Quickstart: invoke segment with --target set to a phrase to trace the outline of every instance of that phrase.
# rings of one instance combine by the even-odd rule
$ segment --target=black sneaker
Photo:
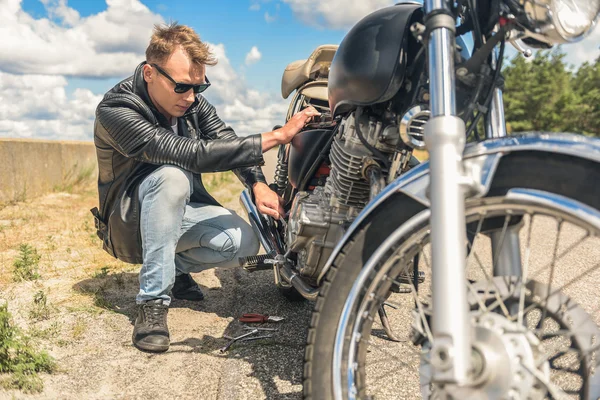
[[[184,274],[176,276],[174,285],[172,289],[172,294],[174,298],[183,300],[196,301],[200,301],[204,299],[204,296],[200,288],[196,282],[192,278],[190,274]]]
[[[167,323],[168,306],[164,305],[161,298],[156,300],[150,300],[142,304],[138,305],[138,314],[135,323],[132,338],[133,343],[138,349],[151,352],[164,352],[168,350],[170,343],[169,333]]]

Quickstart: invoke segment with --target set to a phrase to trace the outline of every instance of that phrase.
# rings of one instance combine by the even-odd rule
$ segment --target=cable
[[[481,28],[479,23],[479,19],[477,14],[476,5],[474,0],[467,0],[468,6],[470,12],[470,16],[473,24],[474,30],[475,50],[481,47],[483,43],[482,38]]]
[[[500,77],[500,73],[503,62],[503,58],[505,47],[505,38],[500,43],[500,49],[498,54],[498,58],[496,63],[496,67],[490,88],[490,89],[483,105],[486,109],[486,114],[489,110],[489,104],[490,104],[494,94],[494,90],[496,87],[496,83]],[[478,113],[469,127],[466,133],[466,137],[470,137],[469,136],[479,121],[484,112],[480,111]]]

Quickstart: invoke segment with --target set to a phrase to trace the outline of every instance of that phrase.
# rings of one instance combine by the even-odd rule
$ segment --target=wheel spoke
[[[525,258],[523,268],[522,267],[521,285],[519,293],[519,303],[518,320],[517,322],[519,326],[523,326],[523,320],[525,300],[525,287],[527,280],[527,276],[529,267],[529,263],[531,251],[531,237],[533,226],[534,218],[534,214],[531,214],[529,219],[528,234],[525,251]]]
[[[477,261],[480,268],[488,282],[492,284],[495,288],[494,292],[494,296],[497,300],[488,306],[487,312],[484,313],[484,315],[499,306],[503,313],[506,318],[510,318],[510,313],[507,308],[504,302],[499,294],[500,290],[495,282],[489,275],[486,271],[478,255],[474,252],[474,256]]]
[[[504,221],[502,230],[501,234],[501,238],[498,244],[498,251],[493,255],[492,270],[493,271],[495,271],[501,251],[502,247],[503,247],[509,222],[511,217],[510,215],[506,215]]]
[[[413,283],[411,281],[410,285],[411,289],[411,293],[424,329],[428,339],[431,342],[433,342],[433,336],[428,322],[426,317],[425,312],[423,305],[421,301],[418,297],[416,290]],[[387,301],[392,306],[400,308],[405,306],[393,302]],[[392,281],[392,283],[400,285],[400,282],[392,278],[387,278]]]
[[[545,320],[547,312],[547,308],[548,300],[550,297],[552,290],[552,284],[554,276],[559,243],[560,239],[560,235],[562,230],[563,222],[561,218],[558,221],[557,233],[553,251],[553,260],[552,260],[550,273],[548,281],[548,289],[545,301],[544,301],[541,321]]]
[[[591,238],[590,232],[586,232],[582,237],[577,240],[559,254],[557,260],[561,260],[564,256],[577,247],[582,245],[587,239]],[[547,269],[551,267],[552,263],[552,262],[538,268],[534,273],[534,275],[539,275],[545,271]]]
[[[600,268],[600,262],[595,265],[577,276],[557,289],[551,292],[547,297],[550,297],[559,293],[576,282],[583,277],[590,274]],[[538,304],[534,303],[525,308],[524,312],[526,313],[536,308],[541,306],[545,306],[545,304]]]
[[[541,382],[542,382],[548,391],[554,399],[561,400],[568,400],[569,398],[567,394],[560,388],[551,382],[542,374],[535,368],[531,368],[525,364],[521,364],[525,369]]]

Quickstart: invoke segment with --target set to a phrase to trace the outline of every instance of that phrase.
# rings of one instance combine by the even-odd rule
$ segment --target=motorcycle
[[[259,214],[248,191],[243,192],[240,200],[267,254],[240,261],[247,270],[273,269],[276,284],[287,297],[315,300],[305,353],[304,396],[313,399],[400,398],[448,399],[452,398],[489,399],[600,398],[599,349],[599,300],[590,285],[600,277],[600,141],[583,136],[541,132],[507,136],[502,99],[502,65],[506,41],[528,56],[523,46],[545,48],[582,39],[593,27],[600,11],[599,0],[427,0],[423,3],[402,3],[373,12],[357,23],[338,46],[321,46],[306,60],[289,64],[281,84],[284,97],[297,90],[288,115],[313,104],[323,115],[280,150],[273,188],[284,198],[287,215],[278,221]],[[418,164],[412,152],[427,149],[430,160]]]

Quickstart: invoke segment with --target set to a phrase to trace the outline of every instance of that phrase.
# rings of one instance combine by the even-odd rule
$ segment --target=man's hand
[[[280,136],[281,144],[286,144],[290,142],[297,133],[315,116],[319,116],[320,114],[314,107],[310,106],[293,115],[284,126],[276,131]]]
[[[271,216],[277,220],[286,213],[283,208],[283,199],[278,194],[273,191],[264,183],[258,182],[253,185],[253,191],[257,207],[260,212]]]
[[[262,149],[263,153],[276,146],[289,143],[298,132],[315,116],[319,116],[320,114],[314,107],[309,106],[291,117],[283,127],[272,132],[264,133],[262,135]]]

